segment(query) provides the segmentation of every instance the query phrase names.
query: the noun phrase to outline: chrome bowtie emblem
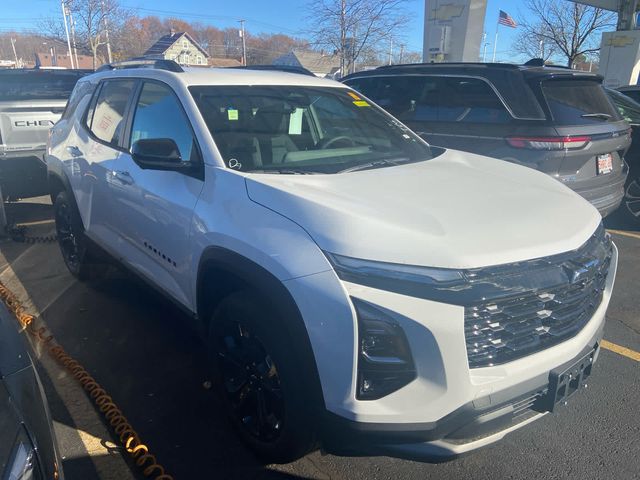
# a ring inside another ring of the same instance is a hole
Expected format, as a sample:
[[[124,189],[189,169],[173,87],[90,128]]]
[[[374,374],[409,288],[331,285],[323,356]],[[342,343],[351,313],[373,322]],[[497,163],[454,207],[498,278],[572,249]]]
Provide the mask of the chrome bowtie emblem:
[[[597,269],[600,262],[597,258],[592,258],[579,264],[567,265],[565,264],[563,267],[566,273],[571,284],[574,284],[583,280],[591,276],[591,272]]]

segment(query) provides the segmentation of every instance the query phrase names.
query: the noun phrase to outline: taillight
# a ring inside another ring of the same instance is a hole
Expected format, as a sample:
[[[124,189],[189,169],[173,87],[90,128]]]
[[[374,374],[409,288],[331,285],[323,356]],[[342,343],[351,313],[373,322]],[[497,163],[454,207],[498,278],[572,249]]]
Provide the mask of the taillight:
[[[571,150],[584,148],[591,140],[591,136],[560,136],[558,137],[507,137],[506,139],[510,146],[517,148],[521,148],[537,150]]]

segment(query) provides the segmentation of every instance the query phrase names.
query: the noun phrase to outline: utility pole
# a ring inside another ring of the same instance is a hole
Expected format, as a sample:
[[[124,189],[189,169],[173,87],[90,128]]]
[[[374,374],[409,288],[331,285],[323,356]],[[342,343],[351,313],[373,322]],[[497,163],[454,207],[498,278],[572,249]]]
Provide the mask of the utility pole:
[[[399,59],[399,63],[402,64],[403,62],[403,56],[404,52],[405,44],[401,44],[400,47]]]
[[[72,14],[70,10],[68,10],[69,19],[71,35],[71,41],[73,50],[73,54],[75,59],[75,64],[76,68],[79,68],[79,65],[77,53],[77,47],[75,33],[75,22],[73,18]]]
[[[240,33],[240,35],[242,39],[242,64],[247,67],[246,50],[245,29],[244,25],[246,20],[242,19],[239,22],[241,26]]]
[[[67,38],[68,54],[71,64],[73,70],[75,68],[72,54],[70,37],[69,36],[69,32],[67,22],[67,9],[65,4],[65,0],[61,0],[61,5],[63,16],[65,30],[66,38]]]
[[[390,44],[389,57],[388,64],[390,65],[392,64],[393,48],[393,37],[390,37]]]
[[[487,41],[486,43],[487,33],[485,32],[483,32],[483,41],[482,39],[483,45],[482,62],[484,63],[486,58],[486,54],[488,43]]]
[[[544,40],[540,40],[540,59],[541,57],[544,61]]]
[[[110,42],[109,37],[108,23],[107,16],[105,13],[105,7],[104,0],[101,0],[102,16],[103,16],[106,42],[108,58],[108,63],[111,64],[112,62],[112,54]],[[77,63],[77,58],[76,61]]]
[[[15,42],[17,41],[13,38],[11,38],[11,43],[14,55],[15,61],[15,68],[18,68],[18,59],[15,47]]]

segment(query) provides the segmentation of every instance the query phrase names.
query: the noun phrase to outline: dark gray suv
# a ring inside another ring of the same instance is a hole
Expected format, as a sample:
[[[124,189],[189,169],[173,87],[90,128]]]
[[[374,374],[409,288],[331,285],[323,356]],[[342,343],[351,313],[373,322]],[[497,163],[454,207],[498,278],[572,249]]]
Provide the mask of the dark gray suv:
[[[603,90],[601,77],[595,74],[556,67],[532,65],[452,63],[387,66],[346,76],[342,81],[386,109],[433,145],[486,155],[525,165],[546,172],[585,197],[605,216],[617,208],[623,198],[625,181],[628,171],[624,156],[631,143],[630,129]]]

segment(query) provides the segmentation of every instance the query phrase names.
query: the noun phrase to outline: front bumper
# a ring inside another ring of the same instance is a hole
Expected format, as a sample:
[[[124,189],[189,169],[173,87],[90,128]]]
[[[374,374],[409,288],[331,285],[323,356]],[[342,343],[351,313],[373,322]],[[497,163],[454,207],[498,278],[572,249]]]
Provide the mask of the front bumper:
[[[550,384],[551,373],[512,386],[496,396],[474,399],[436,422],[409,424],[376,424],[351,421],[332,414],[327,414],[323,426],[323,437],[332,453],[346,455],[385,455],[417,461],[436,463],[450,460],[502,439],[505,435],[526,425],[549,413],[547,400]],[[581,354],[564,365],[569,366],[587,355],[597,359],[600,349],[599,345],[602,335],[601,329]]]
[[[424,461],[443,461],[499,440],[511,431],[520,428],[545,414],[535,409],[536,397],[544,393],[549,384],[550,372],[583,355],[585,350],[594,348],[597,355],[617,267],[617,249],[613,246],[611,262],[601,303],[584,327],[570,339],[549,348],[501,365],[470,369],[468,364],[464,328],[464,308],[345,282],[338,288],[330,287],[336,274],[327,272],[286,282],[299,304],[309,333],[322,385],[327,415],[322,424],[322,435],[326,440],[325,449],[337,453],[390,455]],[[354,317],[354,311],[343,306],[345,296],[356,297],[391,312],[406,334],[415,362],[417,378],[401,389],[377,400],[361,401],[355,399],[357,336],[355,323],[345,322],[345,314]]]

